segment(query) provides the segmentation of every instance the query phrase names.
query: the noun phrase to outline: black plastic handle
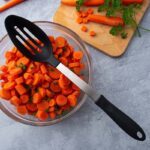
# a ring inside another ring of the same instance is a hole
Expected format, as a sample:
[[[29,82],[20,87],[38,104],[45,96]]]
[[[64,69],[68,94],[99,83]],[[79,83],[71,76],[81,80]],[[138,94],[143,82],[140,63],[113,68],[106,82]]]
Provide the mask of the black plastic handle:
[[[110,118],[116,122],[116,124],[118,124],[120,128],[121,128],[129,135],[135,139],[140,141],[144,141],[146,138],[146,136],[142,128],[134,121],[120,110],[115,106],[111,103],[102,95],[97,101],[96,103],[104,112],[108,114]]]

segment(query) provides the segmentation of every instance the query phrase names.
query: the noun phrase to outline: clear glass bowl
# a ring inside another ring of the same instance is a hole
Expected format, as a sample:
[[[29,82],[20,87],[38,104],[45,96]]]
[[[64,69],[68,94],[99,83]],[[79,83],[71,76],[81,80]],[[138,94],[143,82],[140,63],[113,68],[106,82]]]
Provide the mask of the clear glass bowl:
[[[85,68],[83,72],[83,74],[85,77],[85,81],[90,84],[91,82],[91,73],[92,69],[91,60],[90,56],[83,42],[78,35],[69,29],[65,27],[55,23],[51,22],[39,21],[41,22],[35,22],[36,26],[37,25],[44,30],[47,35],[52,35],[56,37],[57,36],[62,36],[66,38],[70,44],[74,46],[75,50],[82,50],[82,51],[84,54],[83,63],[85,64]],[[19,122],[30,125],[41,126],[51,125],[59,122],[70,116],[74,113],[82,106],[85,101],[87,97],[85,93],[81,92],[80,97],[79,97],[77,106],[68,112],[68,113],[58,117],[57,118],[53,120],[41,121],[36,118],[35,117],[30,115],[26,115],[24,116],[17,113],[15,107],[7,101],[2,99],[0,99],[0,109],[7,115],[11,118]],[[1,57],[0,61],[0,65],[6,64],[5,63],[5,58],[4,56],[6,51],[10,50],[13,46],[13,44],[7,34],[6,36],[4,36],[0,42],[0,57]]]

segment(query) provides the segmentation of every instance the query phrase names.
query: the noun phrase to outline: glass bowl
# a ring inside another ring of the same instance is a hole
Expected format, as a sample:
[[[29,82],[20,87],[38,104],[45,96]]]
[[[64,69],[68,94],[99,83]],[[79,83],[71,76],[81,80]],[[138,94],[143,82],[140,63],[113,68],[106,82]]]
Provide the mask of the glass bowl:
[[[81,50],[84,54],[83,63],[85,64],[85,68],[82,74],[85,76],[85,81],[90,84],[91,82],[91,74],[92,69],[91,60],[90,56],[83,42],[78,35],[69,29],[65,27],[58,24],[51,22],[39,21],[34,23],[44,30],[47,35],[53,35],[54,37],[58,36],[62,36],[66,38],[70,44],[74,46],[75,50]],[[78,99],[78,103],[76,107],[71,110],[66,114],[64,114],[60,116],[53,120],[49,119],[45,121],[41,121],[34,117],[35,116],[28,115],[24,115],[24,116],[17,113],[15,107],[7,101],[2,99],[0,99],[0,109],[7,115],[11,118],[19,122],[30,125],[38,126],[42,126],[51,125],[59,122],[67,118],[77,111],[82,106],[85,101],[87,97],[87,96],[85,93],[81,92],[80,96]],[[6,51],[10,50],[13,46],[13,44],[7,34],[6,36],[4,36],[0,42],[0,57],[1,57],[0,61],[0,65],[1,65],[5,64],[5,58],[4,56]]]

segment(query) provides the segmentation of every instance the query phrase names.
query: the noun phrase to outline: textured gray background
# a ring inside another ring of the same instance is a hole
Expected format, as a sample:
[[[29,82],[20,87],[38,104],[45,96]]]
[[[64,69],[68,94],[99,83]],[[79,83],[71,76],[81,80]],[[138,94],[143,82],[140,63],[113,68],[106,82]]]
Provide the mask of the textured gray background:
[[[34,127],[21,124],[10,119],[0,111],[0,150],[76,150],[150,150],[150,33],[144,32],[142,38],[134,37],[127,51],[122,57],[114,59],[107,56],[97,51],[91,47],[88,47],[92,56],[94,65],[94,76],[93,86],[104,94],[109,99],[138,122],[144,129],[147,135],[147,140],[143,142],[137,142],[124,133],[113,121],[89,99],[88,99],[83,107],[74,115],[70,118],[56,125],[47,127]],[[4,26],[4,20],[7,15],[12,14],[16,14],[27,18],[34,21],[39,20],[52,20],[52,17],[59,4],[59,0],[30,0],[26,2],[0,14],[0,38],[2,38],[6,33]],[[142,25],[150,28],[150,8],[146,14],[142,22]],[[0,0],[0,4],[2,4],[4,0]]]

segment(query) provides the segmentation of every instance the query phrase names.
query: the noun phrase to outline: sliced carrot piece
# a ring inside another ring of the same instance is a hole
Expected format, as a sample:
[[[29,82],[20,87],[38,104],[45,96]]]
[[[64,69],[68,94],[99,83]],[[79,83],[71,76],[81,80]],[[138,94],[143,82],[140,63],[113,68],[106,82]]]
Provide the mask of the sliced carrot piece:
[[[56,113],[54,112],[50,112],[49,115],[51,119],[55,119],[56,117]]]
[[[55,99],[51,99],[49,102],[49,106],[52,107],[55,105],[56,105],[56,103]]]
[[[63,49],[62,48],[58,48],[55,53],[55,55],[59,56],[58,57],[62,55]]]
[[[27,113],[27,109],[25,105],[19,105],[21,106],[17,106],[17,112],[21,114],[21,115],[25,115]]]
[[[65,47],[63,51],[63,57],[65,57],[66,58],[67,56],[68,58],[71,53],[70,49]]]
[[[48,109],[49,107],[49,103],[46,101],[41,101],[41,102],[37,104],[38,111],[39,110],[44,111]]]
[[[20,98],[22,103],[25,104],[29,101],[29,95],[25,94],[26,95],[21,95]]]
[[[17,94],[15,89],[14,89],[10,91],[11,95],[12,96],[16,96]]]
[[[60,36],[56,38],[55,41],[56,44],[58,48],[60,48],[65,47],[66,43],[66,42],[65,38],[64,38]]]
[[[16,96],[13,96],[10,100],[11,104],[16,105],[14,106],[19,106],[21,104],[21,100]]]
[[[67,104],[67,98],[63,95],[58,95],[56,98],[56,102],[58,106],[63,106]]]
[[[54,92],[56,92],[56,93],[61,91],[61,89],[59,85],[58,80],[53,80],[55,81],[52,81],[50,85],[50,89]]]
[[[14,53],[13,53],[9,51],[8,50],[5,54],[5,59],[6,57],[7,61],[13,60],[14,58]]]
[[[23,57],[23,54],[18,50],[17,49],[16,56],[19,58]]]
[[[21,57],[17,62],[17,65],[22,64],[24,64],[26,66],[29,64],[30,60],[29,59],[25,57]]]
[[[16,53],[17,52],[17,48],[15,47],[13,47],[11,51],[12,53]]]
[[[46,81],[42,83],[42,87],[45,88],[49,88],[50,85],[48,81]]]
[[[53,97],[53,94],[50,90],[46,89],[46,94],[49,98]]]
[[[33,83],[33,79],[28,79],[24,82],[28,85],[31,85]]]
[[[69,63],[69,67],[72,68],[80,66],[80,63],[79,62],[75,62],[73,63]]]
[[[16,69],[12,69],[10,72],[10,74],[14,76],[17,75],[21,74],[22,73],[22,69],[20,68],[14,68]]]
[[[6,90],[10,90],[14,88],[15,86],[15,82],[8,82],[4,84],[3,89]]]
[[[62,109],[60,109],[56,111],[57,115],[61,115],[62,113]]]
[[[16,64],[15,60],[11,60],[13,61],[9,61],[8,65],[7,63],[8,68],[9,72],[10,70],[15,68]]]
[[[75,51],[73,54],[73,58],[79,60],[83,58],[83,52],[81,51]]]
[[[77,100],[76,96],[72,95],[70,95],[66,98],[68,98],[68,102],[71,107],[75,107],[77,104]]]
[[[27,103],[29,104],[26,104],[27,109],[32,112],[38,111],[37,110],[37,105],[32,103]]]
[[[88,16],[88,13],[86,12],[81,12],[81,16],[84,18]]]
[[[0,89],[0,97],[4,99],[9,100],[11,98],[11,94],[9,90]]]
[[[48,116],[48,115],[49,114],[44,111],[38,110],[36,114],[36,116],[39,120],[43,121],[47,120]]]
[[[35,93],[33,96],[32,102],[35,104],[37,104],[41,102],[42,98],[42,97],[39,93]]]
[[[46,73],[44,76],[44,79],[50,83],[52,80]]]
[[[89,35],[90,33],[90,36],[96,36],[96,32],[94,31],[90,31]]]
[[[76,21],[78,24],[84,23],[83,22],[83,18],[79,17],[78,17]]]
[[[72,88],[68,88],[66,89],[62,89],[62,94],[67,96],[68,95],[72,93],[73,91],[73,89]]]
[[[34,77],[33,85],[36,85],[40,83],[42,78],[41,74],[37,73],[36,74],[35,72]]]
[[[7,73],[8,69],[8,67],[4,65],[0,67],[0,69],[2,72]]]
[[[46,89],[45,89],[41,87],[38,88],[38,89],[41,96],[44,97],[46,96]]]
[[[25,94],[27,91],[25,87],[23,85],[19,84],[15,86],[16,91],[21,95]]]
[[[82,26],[81,29],[83,32],[87,32],[88,30],[89,29],[85,26]]]
[[[49,108],[49,112],[54,112],[55,111],[55,107],[53,106]]]
[[[36,68],[34,64],[32,63],[31,62],[27,68],[26,72],[29,73],[34,73]]]
[[[95,11],[91,8],[88,8],[87,13],[89,14],[93,14],[94,12]]]
[[[63,64],[67,66],[68,65],[68,61],[67,58],[63,57],[60,57],[59,59]]]
[[[46,74],[47,72],[47,67],[46,69],[45,65],[41,65],[40,67],[42,74]]]
[[[22,84],[24,81],[23,77],[18,77],[20,78],[15,79],[16,83],[18,84]]]
[[[61,73],[56,69],[54,67],[50,67],[49,72],[50,77],[53,79],[58,79],[59,78]]]
[[[75,74],[80,75],[81,71],[81,68],[79,67],[74,67],[73,69],[74,73],[77,73]]]
[[[24,77],[25,80],[30,79],[32,78],[32,74],[30,73],[24,73],[23,77]]]

